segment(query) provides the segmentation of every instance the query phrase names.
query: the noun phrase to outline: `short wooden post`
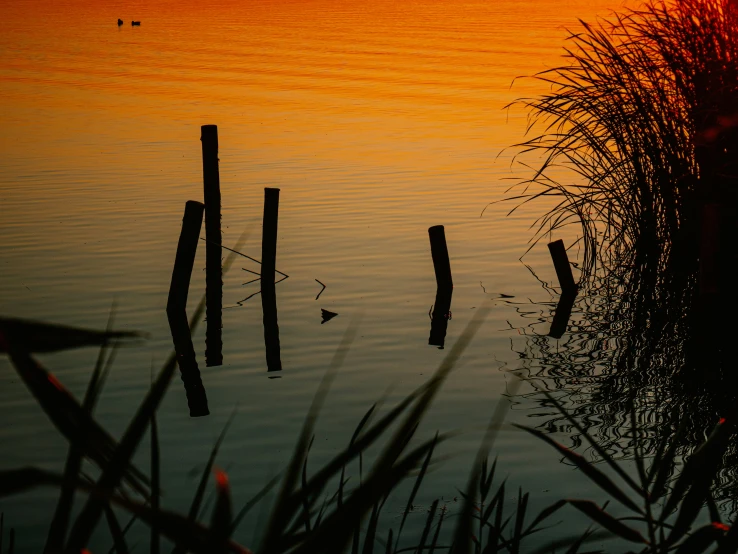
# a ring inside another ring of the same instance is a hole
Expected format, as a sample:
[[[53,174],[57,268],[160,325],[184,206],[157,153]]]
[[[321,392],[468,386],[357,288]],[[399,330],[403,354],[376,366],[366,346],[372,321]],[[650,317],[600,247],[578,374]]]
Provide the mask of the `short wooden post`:
[[[262,289],[264,289],[264,285],[274,285],[275,280],[276,258],[279,203],[279,199],[280,189],[274,188],[264,188],[264,195],[263,229],[262,244],[261,277]]]
[[[428,228],[431,247],[431,251],[436,279],[438,287],[453,287],[449,256],[446,241],[444,227],[442,224]]]
[[[282,369],[281,360],[275,284],[279,199],[280,190],[276,188],[265,188],[263,220],[261,273],[261,292],[266,358],[268,371],[278,371]]]
[[[577,287],[572,274],[571,268],[563,241],[560,238],[559,240],[549,243],[548,246],[554,265],[559,282],[562,291],[576,291]]]
[[[186,204],[182,228],[179,239],[170,288],[167,306],[167,314],[181,376],[185,389],[191,417],[205,416],[209,414],[207,399],[197,363],[186,314],[186,305],[193,266],[202,223],[204,207],[202,203],[189,200]]]
[[[217,125],[202,125],[201,130],[206,237],[206,349],[205,353],[207,366],[219,366],[223,364],[222,349],[222,246],[221,223],[221,200],[219,172]]]

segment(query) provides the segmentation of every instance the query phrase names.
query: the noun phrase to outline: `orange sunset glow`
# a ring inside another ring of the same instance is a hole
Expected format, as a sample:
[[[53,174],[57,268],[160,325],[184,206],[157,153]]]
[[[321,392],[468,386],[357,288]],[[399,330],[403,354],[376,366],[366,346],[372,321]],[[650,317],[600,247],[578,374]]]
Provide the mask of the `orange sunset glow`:
[[[12,540],[14,552],[231,552],[275,554],[445,552],[562,552],[581,538],[582,551],[688,552],[698,542],[737,552],[738,447],[732,327],[735,311],[738,115],[738,10],[730,0],[151,0],[20,0],[3,3],[0,38],[0,419],[0,554]]]

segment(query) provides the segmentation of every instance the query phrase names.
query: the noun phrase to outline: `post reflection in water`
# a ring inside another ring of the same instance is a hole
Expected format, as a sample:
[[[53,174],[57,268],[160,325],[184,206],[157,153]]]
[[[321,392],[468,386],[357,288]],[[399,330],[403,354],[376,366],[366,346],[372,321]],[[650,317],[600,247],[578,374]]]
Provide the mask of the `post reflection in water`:
[[[577,292],[576,289],[564,291],[561,295],[554,314],[548,336],[553,338],[560,339],[566,331],[569,321]]]
[[[443,286],[439,286],[437,290],[431,318],[431,329],[428,344],[440,348],[444,348],[448,322],[451,318],[451,302],[453,291],[453,287]]]

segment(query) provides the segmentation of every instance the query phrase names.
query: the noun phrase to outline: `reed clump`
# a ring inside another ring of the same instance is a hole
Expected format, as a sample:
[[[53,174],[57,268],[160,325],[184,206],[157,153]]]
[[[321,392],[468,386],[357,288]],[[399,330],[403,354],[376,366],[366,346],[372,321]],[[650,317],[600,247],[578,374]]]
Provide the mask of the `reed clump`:
[[[523,153],[543,156],[532,177],[515,184],[508,199],[523,204],[546,197],[554,197],[555,207],[536,220],[535,242],[551,231],[573,224],[579,225],[584,246],[583,277],[591,277],[599,265],[610,267],[652,258],[661,269],[668,269],[678,256],[682,263],[696,263],[704,205],[719,202],[723,221],[732,219],[738,208],[738,105],[738,4],[730,0],[650,0],[641,8],[616,13],[594,25],[581,21],[580,30],[570,33],[565,65],[539,73],[536,77],[551,88],[547,95],[519,100],[529,111],[528,140],[518,145]]]
[[[554,200],[554,207],[537,220],[535,241],[570,224],[576,226],[584,246],[581,283],[587,287],[574,310],[578,328],[554,348],[536,337],[531,340],[541,361],[542,373],[553,377],[559,387],[572,389],[575,380],[590,396],[574,415],[583,420],[588,410],[607,413],[602,426],[618,433],[624,399],[637,398],[650,408],[656,427],[671,424],[674,413],[690,413],[690,422],[679,440],[687,453],[701,444],[705,427],[718,414],[734,414],[736,383],[730,326],[718,323],[738,307],[730,291],[738,265],[733,238],[738,228],[738,4],[729,0],[648,0],[642,7],[613,14],[595,24],[584,23],[570,35],[563,65],[536,76],[551,89],[545,96],[520,101],[529,109],[529,139],[520,145],[525,154],[543,156],[532,177],[519,183],[512,198],[520,204],[546,199]],[[736,444],[733,439],[726,449],[717,496],[725,500],[733,495]],[[595,346],[604,337],[611,343],[607,348]],[[578,364],[585,358],[586,372]]]

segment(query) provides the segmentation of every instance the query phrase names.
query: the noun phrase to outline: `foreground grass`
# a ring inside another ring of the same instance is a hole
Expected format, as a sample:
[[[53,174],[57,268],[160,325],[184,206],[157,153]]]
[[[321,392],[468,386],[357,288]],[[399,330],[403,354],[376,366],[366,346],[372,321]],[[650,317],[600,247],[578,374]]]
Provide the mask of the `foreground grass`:
[[[63,475],[28,467],[0,473],[0,496],[19,494],[39,486],[56,486],[62,493],[47,538],[46,552],[83,552],[96,528],[108,527],[114,552],[129,552],[125,532],[115,513],[124,510],[151,529],[149,552],[160,552],[162,538],[175,545],[174,552],[355,553],[447,552],[483,554],[497,552],[578,552],[591,541],[623,541],[642,552],[738,552],[738,532],[721,521],[710,491],[734,425],[721,419],[705,443],[683,463],[675,453],[680,431],[666,433],[652,457],[636,446],[637,478],[632,478],[552,397],[548,397],[605,464],[593,464],[536,429],[522,428],[551,445],[559,456],[575,466],[613,501],[631,512],[627,517],[615,517],[604,507],[583,499],[562,499],[533,516],[528,511],[529,495],[519,490],[515,508],[505,507],[506,484],[495,480],[497,463],[489,463],[489,454],[506,409],[504,402],[497,407],[463,489],[458,513],[450,514],[437,499],[430,507],[421,534],[403,538],[403,530],[437,448],[447,435],[424,438],[414,436],[426,412],[484,319],[487,310],[480,309],[430,379],[381,417],[373,405],[358,425],[347,446],[310,476],[306,465],[319,412],[357,330],[350,325],[315,396],[286,469],[239,510],[233,511],[227,474],[213,468],[225,430],[214,447],[187,515],[172,513],[160,507],[156,411],[173,376],[176,364],[173,355],[163,366],[121,439],[113,441],[103,455],[98,452],[101,431],[92,414],[116,349],[103,345],[83,402],[79,403],[26,351],[16,349],[6,336],[3,340],[12,363],[70,445]],[[583,513],[593,522],[590,528],[543,546],[536,536],[566,505]],[[234,532],[271,489],[277,492],[258,545],[243,546],[231,540]],[[390,495],[403,481],[413,478],[413,484],[398,528],[384,528],[380,515]],[[381,451],[358,486],[349,487],[345,468],[372,448]],[[133,466],[131,460],[148,429],[152,444],[150,477]],[[199,519],[211,473],[214,477],[216,495],[209,519]],[[100,468],[95,479],[80,470],[82,458],[88,458]],[[74,519],[70,517],[73,498],[80,494],[84,505]],[[634,409],[632,415],[633,436],[638,437]],[[202,317],[201,305],[192,321]]]

